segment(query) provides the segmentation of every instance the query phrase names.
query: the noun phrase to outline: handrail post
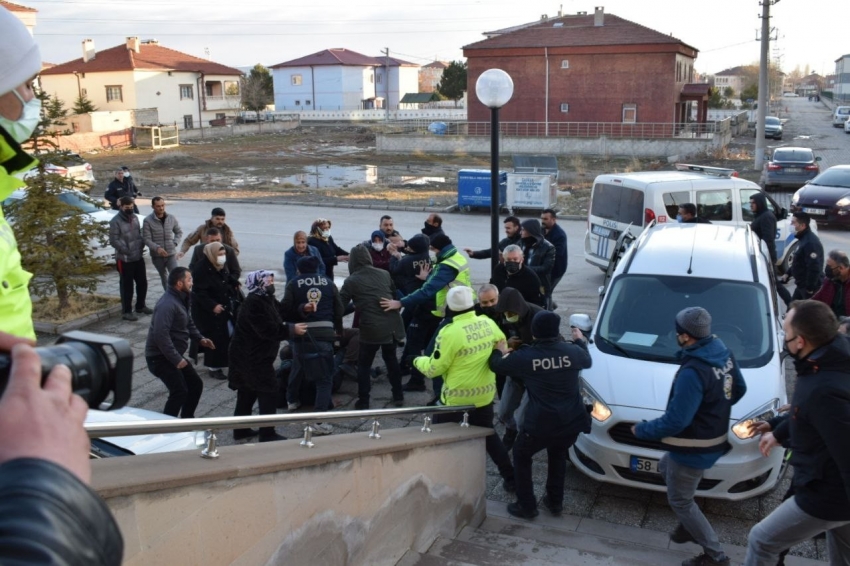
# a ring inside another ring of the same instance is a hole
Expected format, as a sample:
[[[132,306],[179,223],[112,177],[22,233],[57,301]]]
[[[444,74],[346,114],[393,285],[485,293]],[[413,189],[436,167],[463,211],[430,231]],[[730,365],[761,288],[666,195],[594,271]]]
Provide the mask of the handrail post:
[[[431,433],[432,431],[431,427],[432,421],[430,415],[426,414],[424,418],[424,422],[422,428],[421,427],[421,432],[427,433]]]
[[[312,426],[307,425],[304,430],[304,439],[300,442],[300,446],[307,448],[312,448],[316,445],[312,441],[313,430]]]
[[[380,423],[376,418],[372,423],[371,431],[369,435],[369,439],[380,439],[381,437],[378,431],[379,431]]]
[[[460,425],[462,427],[467,428],[470,426],[469,423],[469,413],[465,411],[463,415],[463,420]]]
[[[207,437],[206,439],[207,441],[205,448],[201,451],[201,457],[207,459],[216,459],[219,457],[219,453],[217,449],[217,438],[214,430],[210,429],[206,431]]]

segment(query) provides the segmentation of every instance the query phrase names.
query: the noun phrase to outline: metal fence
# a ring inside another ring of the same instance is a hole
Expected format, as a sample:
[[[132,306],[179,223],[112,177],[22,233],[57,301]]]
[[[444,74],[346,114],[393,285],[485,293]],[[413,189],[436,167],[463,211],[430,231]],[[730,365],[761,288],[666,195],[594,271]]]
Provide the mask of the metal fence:
[[[684,138],[710,139],[719,133],[729,131],[731,121],[727,119],[719,122],[693,123],[643,123],[569,122],[550,123],[540,122],[502,122],[499,126],[499,133],[503,136],[526,137],[556,137],[595,138],[599,137],[645,139]],[[440,135],[453,136],[490,136],[491,126],[490,122],[452,122],[444,121],[446,127]],[[421,121],[387,123],[386,134],[402,134],[421,133],[427,130],[430,122]]]

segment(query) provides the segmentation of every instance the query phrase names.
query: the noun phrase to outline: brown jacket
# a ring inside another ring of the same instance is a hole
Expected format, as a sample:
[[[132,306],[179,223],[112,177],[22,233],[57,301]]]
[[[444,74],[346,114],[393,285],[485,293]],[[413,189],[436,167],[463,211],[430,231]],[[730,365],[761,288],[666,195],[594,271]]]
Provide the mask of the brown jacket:
[[[200,225],[196,230],[191,233],[183,240],[180,252],[184,254],[190,250],[191,246],[201,241],[207,229],[213,227],[212,220],[207,220],[204,224]],[[224,224],[220,229],[222,237],[222,243],[234,249],[237,255],[239,252],[238,243],[235,238],[232,231],[228,225]]]

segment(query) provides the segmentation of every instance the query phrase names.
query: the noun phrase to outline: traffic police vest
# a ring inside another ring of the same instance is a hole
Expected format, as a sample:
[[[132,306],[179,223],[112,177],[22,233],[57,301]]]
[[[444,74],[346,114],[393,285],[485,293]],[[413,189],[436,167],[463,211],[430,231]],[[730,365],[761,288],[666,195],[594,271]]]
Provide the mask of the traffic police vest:
[[[456,251],[455,253],[437,263],[446,265],[456,270],[457,274],[456,278],[447,285],[438,291],[435,298],[436,304],[436,308],[432,312],[433,315],[441,318],[445,316],[446,308],[446,298],[450,289],[457,286],[461,286],[472,287],[469,269],[468,260],[460,253]]]

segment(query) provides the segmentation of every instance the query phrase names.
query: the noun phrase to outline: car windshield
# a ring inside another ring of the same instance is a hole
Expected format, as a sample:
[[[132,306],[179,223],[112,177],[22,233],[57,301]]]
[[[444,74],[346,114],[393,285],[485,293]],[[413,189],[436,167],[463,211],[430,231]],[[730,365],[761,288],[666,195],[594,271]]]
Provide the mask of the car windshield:
[[[677,342],[674,323],[675,315],[685,307],[702,306],[712,315],[712,332],[721,339],[732,352],[741,367],[761,367],[771,359],[774,347],[770,335],[771,321],[769,299],[763,287],[753,283],[703,278],[650,275],[623,275],[612,281],[596,330],[597,347],[608,354],[637,359],[670,363],[680,363],[676,356],[680,348]]]
[[[779,119],[774,117],[766,117],[765,120],[765,124],[768,125],[780,125],[781,123]]]
[[[843,188],[850,188],[850,168],[846,169],[830,169],[822,173],[813,179],[810,184],[826,186],[831,186]]]
[[[813,151],[806,149],[778,149],[774,152],[773,159],[774,161],[785,162],[810,162],[814,161]]]
[[[59,195],[59,199],[66,204],[79,210],[84,213],[93,213],[102,209],[94,204],[82,194],[75,192],[64,192]]]

